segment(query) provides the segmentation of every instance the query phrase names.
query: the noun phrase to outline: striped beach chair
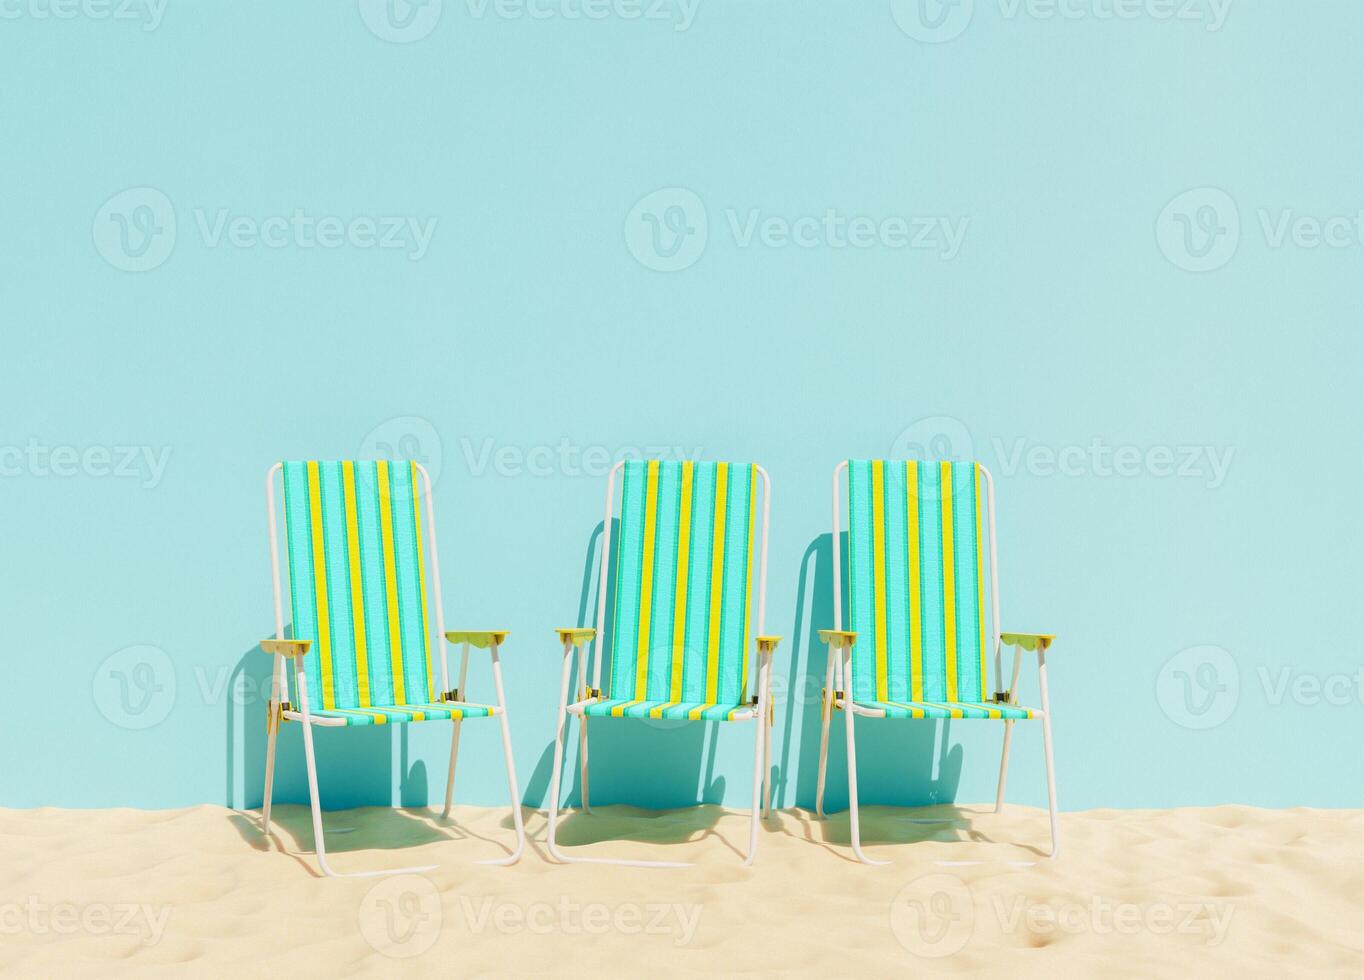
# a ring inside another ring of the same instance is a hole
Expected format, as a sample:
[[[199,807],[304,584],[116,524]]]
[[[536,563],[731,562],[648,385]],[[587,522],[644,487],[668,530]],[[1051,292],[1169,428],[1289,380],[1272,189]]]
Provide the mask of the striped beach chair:
[[[511,864],[518,860],[525,846],[499,656],[507,631],[445,631],[430,479],[424,467],[409,461],[297,461],[273,465],[266,479],[276,634],[260,645],[273,659],[262,826],[269,835],[276,739],[282,722],[302,724],[316,853],[322,870],[328,876],[361,877],[428,870],[434,866],[348,873],[335,872],[329,865],[325,847],[312,728],[388,725],[428,721],[453,721],[444,816],[451,808],[461,722],[470,718],[497,718],[501,727],[516,838],[511,856],[482,863]],[[470,646],[490,651],[496,704],[477,704],[465,700]],[[276,476],[282,474],[292,636],[286,639],[276,518]],[[458,686],[451,687],[444,643],[437,639],[438,658],[431,649],[428,595],[434,602],[434,617],[440,637],[461,647]],[[290,695],[284,662],[292,663],[294,692]],[[424,553],[429,545],[429,579]]]
[[[616,464],[608,480],[595,627],[557,629],[564,655],[550,795],[548,850],[558,861],[680,868],[684,863],[566,856],[556,842],[565,731],[569,715],[579,719],[579,760],[582,810],[590,813],[587,746],[590,720],[669,718],[676,721],[756,722],[753,804],[747,865],[755,858],[760,812],[770,812],[771,702],[771,657],[781,637],[763,635],[770,481],[759,465],[708,462],[630,461]],[[608,569],[617,475],[622,474],[614,605],[610,626],[610,671],[603,687],[603,650],[596,638],[605,636]],[[569,697],[569,683],[575,659],[582,679],[592,663],[592,680],[577,696]],[[761,480],[761,538],[755,538]],[[755,563],[757,574],[756,617],[753,592]]]
[[[822,701],[822,724],[816,796],[817,813],[823,817],[829,733],[833,711],[844,712],[848,761],[850,834],[853,853],[865,864],[883,864],[864,855],[859,838],[854,717],[900,719],[994,719],[1006,725],[995,810],[1002,807],[1012,731],[1015,721],[1040,720],[1045,754],[1053,858],[1059,846],[1045,654],[1053,635],[999,632],[993,484],[989,472],[978,463],[850,460],[836,467],[833,479],[833,602],[836,628],[817,631],[829,650]],[[1041,708],[1035,709],[1016,704],[1021,650],[1037,653]],[[849,630],[844,630],[840,534],[840,483],[847,476]],[[1014,648],[1011,683],[989,687],[988,664],[993,658],[996,681],[1002,681],[1001,645]]]

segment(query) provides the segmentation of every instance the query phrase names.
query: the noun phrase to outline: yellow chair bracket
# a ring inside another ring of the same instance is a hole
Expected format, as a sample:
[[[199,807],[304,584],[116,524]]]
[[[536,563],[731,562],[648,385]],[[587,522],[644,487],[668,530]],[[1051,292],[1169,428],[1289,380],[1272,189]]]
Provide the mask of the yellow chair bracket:
[[[555,632],[562,644],[570,644],[575,647],[580,647],[594,639],[597,631],[593,628],[573,627],[571,628],[556,628]]]

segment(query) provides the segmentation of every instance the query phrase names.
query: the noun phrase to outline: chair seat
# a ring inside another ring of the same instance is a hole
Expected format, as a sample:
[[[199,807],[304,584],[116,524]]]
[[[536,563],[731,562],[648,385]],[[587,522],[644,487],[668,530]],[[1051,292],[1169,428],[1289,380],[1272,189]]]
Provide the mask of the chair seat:
[[[339,726],[359,726],[439,720],[490,717],[497,711],[495,706],[458,703],[417,703],[398,705],[371,706],[362,708],[315,710],[310,711],[314,723],[330,727]],[[283,713],[284,719],[302,721],[301,711],[291,710]]]
[[[884,712],[884,717],[898,719],[981,719],[1026,720],[1034,717],[1033,709],[1017,705],[1006,705],[990,702],[967,701],[939,702],[900,702],[855,700],[857,708]]]
[[[584,704],[580,713],[586,718],[609,717],[720,721],[737,721],[750,720],[755,716],[756,708],[750,704],[718,704],[698,702],[676,702],[664,700],[600,699]]]

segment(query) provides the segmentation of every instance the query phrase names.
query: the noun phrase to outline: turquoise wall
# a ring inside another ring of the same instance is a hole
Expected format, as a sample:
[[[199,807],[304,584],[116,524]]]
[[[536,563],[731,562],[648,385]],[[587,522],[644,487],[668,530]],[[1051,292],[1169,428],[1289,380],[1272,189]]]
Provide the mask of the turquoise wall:
[[[841,457],[923,453],[980,458],[998,480],[1002,608],[1007,628],[1056,630],[1051,687],[1062,804],[1068,808],[1217,804],[1359,806],[1364,679],[1352,624],[1360,590],[1361,181],[1364,8],[1351,0],[1300,4],[1229,0],[966,0],[855,4],[596,0],[429,0],[423,5],[6,1],[0,8],[0,311],[0,644],[9,677],[0,804],[82,806],[258,805],[264,732],[260,640],[272,627],[262,475],[278,458],[415,455],[434,470],[449,625],[512,629],[504,660],[524,799],[544,798],[560,660],[550,629],[584,617],[607,460],[631,451],[762,462],[774,478],[767,628],[787,636],[776,662],[778,798],[783,805],[811,803],[822,653],[812,631],[830,623],[829,471]],[[750,729],[600,724],[593,754],[596,798],[662,806],[703,799],[747,806]],[[862,726],[864,801],[977,800],[993,793],[998,727],[961,723]],[[445,725],[321,735],[326,803],[425,802],[443,791]],[[470,723],[459,786],[466,803],[505,799],[495,726]],[[1043,802],[1040,732],[1025,727],[1016,746],[1013,799]],[[280,798],[304,799],[299,733],[289,730],[281,755]],[[842,737],[835,736],[834,805],[843,805]],[[472,690],[487,694],[488,667],[478,660]]]

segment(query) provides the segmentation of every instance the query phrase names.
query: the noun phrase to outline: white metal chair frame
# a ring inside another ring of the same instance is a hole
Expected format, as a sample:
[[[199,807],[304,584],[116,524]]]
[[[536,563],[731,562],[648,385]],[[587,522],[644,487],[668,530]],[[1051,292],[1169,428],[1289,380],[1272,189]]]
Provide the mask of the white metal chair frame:
[[[269,713],[263,808],[263,833],[269,838],[276,742],[281,721],[285,718],[302,722],[316,855],[323,874],[333,877],[372,877],[434,870],[434,865],[357,872],[337,872],[329,866],[326,853],[312,729],[314,725],[326,727],[344,726],[344,722],[312,717],[303,661],[308,649],[308,641],[285,641],[275,501],[275,475],[283,469],[278,462],[267,471],[266,483],[276,635],[276,643],[266,641],[274,655]],[[519,860],[525,848],[525,838],[498,647],[507,634],[498,631],[490,636],[489,648],[516,838],[515,850],[506,857],[476,862],[489,865],[511,865]],[[424,485],[431,557],[431,581],[435,595],[442,692],[449,690],[448,665],[444,643],[448,640],[445,628],[432,487],[428,471],[420,464],[415,464]],[[462,718],[454,718],[443,818],[448,818],[452,806],[457,756]],[[298,706],[297,710],[280,711],[288,689],[284,666],[285,658],[294,660],[294,687]],[[461,644],[458,693],[465,694],[470,644],[465,638]],[[469,703],[461,700],[447,702],[453,709]]]
[[[862,850],[859,829],[854,715],[884,719],[885,711],[856,705],[852,697],[852,641],[842,642],[830,635],[821,710],[822,722],[815,807],[820,818],[825,818],[824,803],[830,725],[834,709],[842,709],[845,716],[851,847],[858,860],[865,864],[882,865],[890,863],[869,858]],[[1011,684],[1002,689],[1002,647],[999,613],[994,484],[991,473],[981,464],[987,490],[992,618],[996,691],[1006,695],[1010,704],[1016,703],[1022,648],[1015,644]],[[1036,643],[1041,708],[1033,713],[1033,718],[1041,721],[1045,756],[1051,843],[1049,857],[1055,858],[1059,852],[1059,833],[1045,653],[1047,643]],[[834,468],[833,481],[833,596],[835,632],[842,631],[840,478],[845,478],[848,464],[844,461]],[[1003,807],[1011,738],[1015,720],[1004,720],[1005,727],[995,806],[997,814]]]
[[[548,815],[547,846],[550,856],[563,863],[592,863],[640,867],[688,867],[690,862],[650,861],[565,855],[556,841],[567,716],[572,715],[579,719],[579,759],[582,812],[590,814],[588,767],[588,720],[584,708],[600,698],[607,590],[616,476],[625,463],[616,463],[608,477],[599,574],[596,625],[594,630],[558,630],[563,644],[563,662]],[[754,465],[763,482],[762,527],[759,562],[757,632],[754,641],[758,649],[758,670],[755,677],[757,703],[751,711],[739,714],[733,721],[757,720],[752,788],[753,802],[748,851],[743,866],[752,865],[756,852],[760,817],[771,814],[771,659],[778,637],[764,637],[768,531],[770,512],[770,478],[765,469]],[[595,637],[596,650],[590,696],[570,704],[569,687],[575,652],[580,677],[586,677],[588,657],[584,647]]]

